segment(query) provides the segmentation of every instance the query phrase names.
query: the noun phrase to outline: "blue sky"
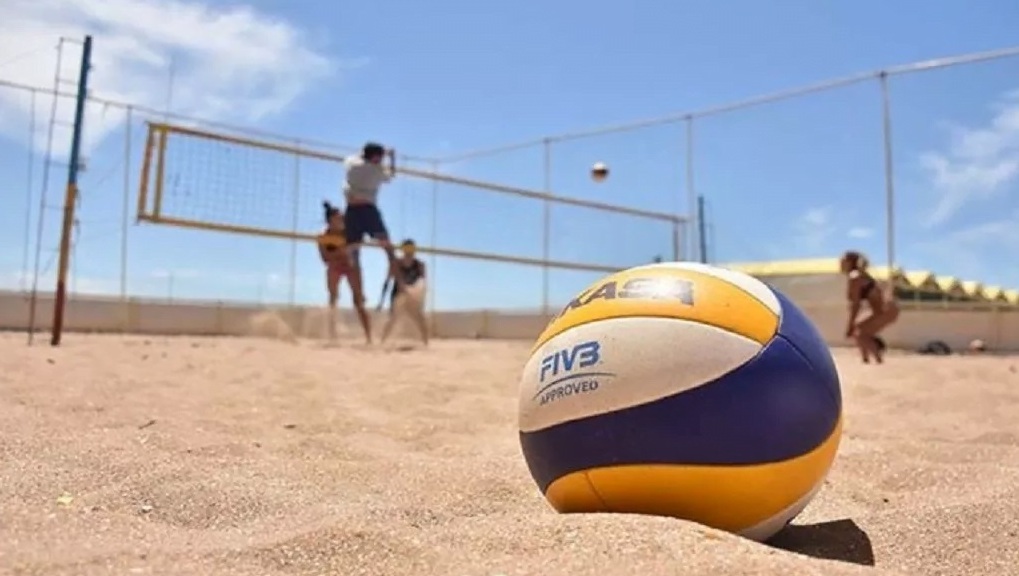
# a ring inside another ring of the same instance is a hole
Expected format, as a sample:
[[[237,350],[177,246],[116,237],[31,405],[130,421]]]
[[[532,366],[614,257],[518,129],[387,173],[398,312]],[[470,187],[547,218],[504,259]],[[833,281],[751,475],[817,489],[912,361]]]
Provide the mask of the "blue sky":
[[[822,2],[806,0],[618,3],[561,1],[538,9],[537,3],[409,2],[335,4],[319,0],[235,2],[113,0],[93,7],[71,0],[15,0],[0,26],[0,78],[38,86],[52,85],[57,37],[95,34],[94,94],[302,139],[358,145],[371,138],[410,154],[432,158],[591,127],[699,109],[823,80],[917,60],[1018,45],[1019,13],[1011,0]],[[879,90],[876,80],[854,86],[699,120],[695,123],[694,182],[708,203],[710,256],[720,262],[838,255],[849,246],[867,251],[880,264],[886,243]],[[1019,288],[1014,258],[1019,241],[1019,58],[892,78],[898,262],[907,267]],[[318,302],[324,299],[321,267],[310,245],[134,224],[134,199],[143,132],[142,114],[134,114],[126,157],[124,113],[116,109],[92,105],[87,118],[87,159],[72,288],[117,294],[120,289],[122,204],[126,190],[131,202],[125,272],[129,294],[276,301]],[[171,156],[173,182],[163,209],[181,216],[290,228],[297,189],[299,229],[317,230],[322,197],[338,198],[340,172],[334,163],[304,161],[296,177],[292,157],[227,151],[187,140]],[[554,144],[550,178],[554,193],[681,214],[687,213],[685,126],[677,124]],[[536,202],[442,184],[432,222],[432,183],[402,177],[383,192],[383,207],[393,235],[443,247],[541,257],[543,208]],[[34,142],[28,95],[0,87],[0,169],[4,210],[0,212],[0,281],[5,287],[23,287],[33,268],[36,217],[49,99],[36,98]],[[673,252],[669,224],[558,205],[552,211],[551,258],[624,267]],[[439,258],[433,271],[437,307],[534,307],[542,302],[542,274],[538,268]],[[441,165],[444,172],[538,190],[544,183],[542,146]],[[64,168],[52,172],[41,253],[41,286],[51,286]],[[550,272],[551,303],[558,305],[600,273]],[[382,279],[381,255],[366,257],[369,295],[374,299]],[[594,161],[607,162],[613,175],[603,184],[591,183],[587,170]],[[77,47],[67,47],[63,77],[73,78]],[[57,127],[55,149],[65,156],[68,130]],[[69,120],[71,107],[62,102],[57,116]]]

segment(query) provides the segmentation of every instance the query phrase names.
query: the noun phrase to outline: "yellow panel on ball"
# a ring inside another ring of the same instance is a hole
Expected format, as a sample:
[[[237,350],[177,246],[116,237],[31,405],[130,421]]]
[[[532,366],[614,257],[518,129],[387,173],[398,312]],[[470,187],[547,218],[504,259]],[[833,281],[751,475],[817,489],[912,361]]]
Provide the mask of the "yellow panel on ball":
[[[741,466],[702,466],[655,464],[610,466],[571,473],[556,480],[546,490],[546,498],[556,510],[563,513],[619,511],[678,517],[735,533],[750,532],[760,525],[766,529],[772,524],[782,525],[807,505],[804,495],[811,495],[820,484],[818,479],[824,477],[836,453],[841,438],[841,421],[827,440],[811,452],[787,461]]]
[[[734,282],[730,272],[718,268],[688,263],[670,263],[636,267],[613,274],[590,286],[569,302],[566,306],[548,325],[535,344],[536,349],[553,337],[571,328],[591,322],[631,316],[663,317],[694,321],[722,328],[762,343],[767,342],[776,332],[778,325],[777,301],[754,293],[754,288],[741,277]]]

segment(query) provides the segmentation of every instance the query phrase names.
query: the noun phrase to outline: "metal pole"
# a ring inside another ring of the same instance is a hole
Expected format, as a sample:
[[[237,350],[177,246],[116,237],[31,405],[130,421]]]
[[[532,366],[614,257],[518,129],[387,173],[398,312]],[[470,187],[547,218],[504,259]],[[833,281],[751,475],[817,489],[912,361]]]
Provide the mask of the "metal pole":
[[[682,250],[681,243],[682,245],[681,237],[685,232],[680,223],[675,223],[673,226],[673,252],[672,261],[679,261],[683,258],[681,254]]]
[[[407,224],[407,201],[408,193],[406,183],[401,180],[401,191],[399,195],[399,224],[400,232],[399,236],[402,238],[406,238],[410,237]],[[400,154],[400,164],[403,165],[407,164],[410,160],[406,157]]]
[[[551,201],[546,198],[543,202],[542,269],[542,312],[545,316],[550,313],[550,273],[548,262],[551,257],[550,251],[551,231]],[[544,152],[543,167],[543,189],[547,194],[551,194],[551,183],[552,143],[547,138],[543,143]]]
[[[300,172],[301,158],[299,150],[300,144],[299,140],[295,142],[295,146],[298,150],[294,156],[295,161],[294,168],[293,196],[292,217],[292,231],[296,235],[299,223],[300,197]],[[295,306],[296,296],[297,256],[297,240],[296,236],[291,242],[289,269],[288,302],[290,307]]]
[[[133,110],[129,106],[126,110],[125,120],[124,165],[122,211],[120,256],[120,297],[122,301],[126,301],[127,297],[128,240],[130,212],[131,164]]]
[[[893,272],[895,268],[895,216],[894,212],[895,204],[894,169],[892,124],[890,98],[887,72],[883,72],[878,75],[882,101],[883,132],[886,214],[886,254],[889,278],[893,278]]]
[[[697,215],[697,202],[698,196],[695,186],[695,164],[694,147],[695,143],[694,124],[694,118],[689,115],[686,119],[686,180],[688,211],[689,219],[695,219]],[[690,253],[687,257],[688,260],[692,260],[696,257],[693,253],[694,240],[693,236],[700,223],[697,219],[692,228],[687,230],[688,237],[687,244]]]
[[[708,263],[707,234],[706,229],[705,206],[705,200],[703,196],[697,196],[697,222],[698,244],[698,250],[699,258],[701,263]]]
[[[63,46],[65,39],[61,36],[57,46],[56,72],[54,78],[53,97],[50,113],[50,120],[47,131],[46,148],[41,184],[36,234],[36,248],[34,258],[34,268],[29,308],[28,331],[28,345],[33,344],[38,300],[38,288],[41,260],[42,242],[47,204],[47,199],[54,132],[59,99],[62,95],[60,91],[60,74],[62,67]]]
[[[61,237],[54,309],[51,345],[56,347],[60,344],[63,326],[67,276],[69,265],[71,235],[77,198],[77,185],[82,133],[88,89],[88,78],[91,65],[92,38],[90,35],[85,37],[83,48],[70,156],[67,187],[65,196],[63,222]]]
[[[28,264],[30,255],[31,233],[31,215],[32,193],[34,181],[34,149],[36,126],[36,106],[37,100],[36,91],[31,91],[30,96],[30,108],[29,129],[26,198],[24,222],[24,234],[22,263],[20,272],[19,285],[21,291],[26,293],[28,286]]]
[[[435,334],[436,322],[436,291],[437,286],[436,279],[437,255],[433,252],[429,256],[428,284],[429,314],[432,334]],[[439,199],[439,180],[433,180],[431,190],[431,218],[430,245],[435,246],[437,242],[437,232],[438,228],[437,223]],[[438,172],[440,168],[440,162],[432,161],[432,168],[434,172]]]

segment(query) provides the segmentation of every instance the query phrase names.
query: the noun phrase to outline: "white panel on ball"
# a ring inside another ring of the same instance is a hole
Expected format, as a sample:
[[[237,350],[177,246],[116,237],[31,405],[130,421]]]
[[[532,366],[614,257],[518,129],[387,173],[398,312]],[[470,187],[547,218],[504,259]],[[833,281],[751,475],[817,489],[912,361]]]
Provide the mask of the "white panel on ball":
[[[519,405],[519,424],[521,431],[534,431],[569,421],[639,405],[703,385],[741,366],[756,356],[762,348],[761,344],[743,336],[709,325],[681,319],[653,317],[625,317],[592,322],[571,328],[551,339],[534,352],[525,367],[521,379]]]

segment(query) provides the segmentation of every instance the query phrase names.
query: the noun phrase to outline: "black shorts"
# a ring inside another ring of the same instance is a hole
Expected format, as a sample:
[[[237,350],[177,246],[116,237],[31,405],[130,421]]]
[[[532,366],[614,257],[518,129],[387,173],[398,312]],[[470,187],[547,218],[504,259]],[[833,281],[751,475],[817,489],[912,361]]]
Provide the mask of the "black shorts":
[[[378,240],[388,240],[389,235],[378,207],[373,204],[358,204],[352,205],[348,204],[344,216],[346,242],[353,267],[359,265],[359,249],[352,245],[361,243],[365,236]]]
[[[389,235],[378,207],[373,204],[358,204],[352,205],[348,204],[344,215],[345,233],[348,245],[363,242],[365,235],[377,240],[388,239]]]

